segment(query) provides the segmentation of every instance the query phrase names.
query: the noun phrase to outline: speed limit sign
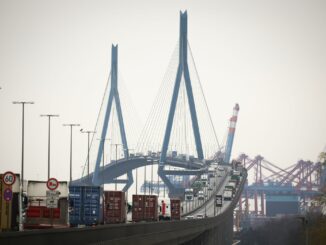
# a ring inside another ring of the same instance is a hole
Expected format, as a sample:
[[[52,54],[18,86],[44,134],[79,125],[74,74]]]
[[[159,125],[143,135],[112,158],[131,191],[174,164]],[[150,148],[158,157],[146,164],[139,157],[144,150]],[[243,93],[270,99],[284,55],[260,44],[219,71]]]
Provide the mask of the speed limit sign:
[[[14,184],[16,180],[16,177],[14,173],[10,171],[8,171],[4,173],[3,176],[3,183],[7,185],[9,185],[9,186]]]

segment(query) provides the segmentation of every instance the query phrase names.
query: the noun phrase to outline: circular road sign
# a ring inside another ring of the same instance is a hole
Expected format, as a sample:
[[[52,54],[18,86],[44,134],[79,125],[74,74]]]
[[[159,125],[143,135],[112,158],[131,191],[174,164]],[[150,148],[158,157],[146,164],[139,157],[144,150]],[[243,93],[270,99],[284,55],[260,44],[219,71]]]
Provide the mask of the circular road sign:
[[[4,184],[9,185],[9,186],[14,184],[16,180],[16,177],[14,173],[9,171],[8,171],[4,173],[3,176],[3,180]]]
[[[58,180],[54,178],[50,178],[47,182],[47,187],[50,191],[51,189],[52,191],[57,189],[59,185],[59,184]]]
[[[4,191],[4,200],[8,202],[10,202],[12,200],[13,194],[11,189],[10,188],[6,188]]]

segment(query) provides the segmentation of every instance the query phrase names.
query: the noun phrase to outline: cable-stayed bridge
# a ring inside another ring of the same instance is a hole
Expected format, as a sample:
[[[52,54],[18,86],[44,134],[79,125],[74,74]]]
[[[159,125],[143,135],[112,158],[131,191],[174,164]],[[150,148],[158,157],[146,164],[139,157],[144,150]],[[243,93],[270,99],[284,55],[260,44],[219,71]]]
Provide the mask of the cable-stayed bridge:
[[[128,125],[133,124],[133,119],[125,121],[124,104],[120,98],[118,64],[118,46],[112,45],[111,69],[106,93],[105,93],[95,129],[90,153],[94,161],[93,172],[89,173],[84,172],[84,176],[80,179],[74,181],[74,183],[99,185],[113,183],[125,184],[122,190],[126,191],[134,182],[132,170],[153,164],[157,166],[156,171],[160,178],[168,188],[170,196],[183,196],[185,190],[172,183],[173,176],[181,176],[190,182],[206,172],[211,162],[217,160],[216,157],[221,150],[210,115],[188,40],[187,12],[180,14],[180,33],[177,47],[173,54],[166,74],[148,119],[137,141],[135,148],[131,149],[127,132],[133,131]],[[111,144],[116,146],[110,153],[111,157],[115,155],[115,160],[105,161],[105,139],[111,139]],[[134,154],[130,153],[133,149]]]
[[[229,164],[239,106],[235,106],[230,124],[226,149],[222,149],[218,141],[188,40],[187,12],[180,13],[180,24],[179,39],[150,114],[141,133],[137,135],[137,121],[134,110],[128,102],[128,94],[122,89],[123,85],[120,73],[118,71],[118,45],[112,45],[110,73],[95,127],[82,177],[71,182],[70,185],[85,185],[124,184],[122,191],[128,191],[137,177],[137,169],[148,166],[155,166],[157,177],[166,187],[170,197],[184,198],[185,189],[204,174],[208,175],[208,170],[212,163],[222,168],[220,174],[214,173],[214,177],[209,178],[210,186],[204,187],[205,196],[203,200],[195,199],[191,203],[186,201],[182,203],[182,217],[204,214],[203,219],[184,220],[167,222],[158,222],[131,224],[106,225],[93,228],[71,229],[63,229],[59,231],[27,233],[18,233],[14,235],[1,235],[1,244],[19,243],[48,244],[67,243],[90,244],[203,244],[232,244],[233,236],[233,211],[239,199],[247,177],[246,169],[241,169],[241,178],[232,199],[224,202],[223,207],[216,210],[215,199],[216,195],[222,195],[225,187],[231,178],[232,166]],[[181,187],[176,179],[182,180],[185,184]],[[136,173],[135,179],[133,173],[134,169]],[[111,141],[108,145],[105,141]]]

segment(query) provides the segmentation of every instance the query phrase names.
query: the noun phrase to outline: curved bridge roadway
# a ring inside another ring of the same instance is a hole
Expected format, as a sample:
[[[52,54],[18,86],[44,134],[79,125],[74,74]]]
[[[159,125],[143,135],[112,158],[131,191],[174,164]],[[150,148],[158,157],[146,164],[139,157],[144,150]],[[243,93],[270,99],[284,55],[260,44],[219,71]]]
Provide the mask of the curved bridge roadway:
[[[104,166],[103,170],[103,166],[99,173],[99,179],[100,185],[104,183],[106,184],[111,183],[128,183],[128,180],[121,179],[123,180],[115,179],[135,169],[140,167],[149,166],[154,164],[158,164],[159,158],[155,158],[143,156],[141,157],[136,157],[125,159],[121,159],[116,162],[112,162]],[[200,162],[196,161],[188,162],[170,158],[167,158],[168,161],[167,164],[168,165],[176,167],[184,168],[187,169],[182,172],[195,175],[203,174],[206,170],[207,166]],[[90,173],[90,175],[78,179],[71,182],[72,185],[79,185],[92,184],[93,174],[94,173]],[[130,184],[128,185],[132,185],[132,179]],[[174,174],[172,169],[171,174]],[[181,173],[179,171],[175,173]]]

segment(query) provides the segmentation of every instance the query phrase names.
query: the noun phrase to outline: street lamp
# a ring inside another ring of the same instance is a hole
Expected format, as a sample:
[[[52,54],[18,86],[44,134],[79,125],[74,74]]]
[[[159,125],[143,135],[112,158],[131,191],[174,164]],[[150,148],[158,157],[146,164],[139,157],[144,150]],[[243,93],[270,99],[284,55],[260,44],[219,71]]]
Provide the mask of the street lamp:
[[[72,180],[72,128],[75,126],[80,126],[80,124],[63,124],[63,126],[69,126],[70,128],[70,183]]]
[[[90,134],[92,133],[96,133],[95,131],[91,131],[87,130],[89,131],[85,131],[82,129],[80,129],[80,132],[83,133],[87,133],[88,139],[88,146],[87,161],[87,169],[88,179],[89,177],[89,160],[90,144]]]
[[[116,155],[115,162],[117,165],[117,149],[118,145],[122,145],[123,144],[119,144],[115,143],[116,144],[112,144],[110,145],[115,145],[115,149]],[[115,191],[117,191],[117,182],[115,182]]]
[[[19,230],[22,231],[23,231],[23,227],[22,208],[22,200],[24,180],[24,114],[25,104],[34,104],[34,102],[20,101],[14,101],[13,104],[21,104],[22,106],[22,149],[21,168],[21,175],[20,188],[20,192],[19,199],[20,197],[19,204]]]
[[[50,179],[50,129],[51,121],[51,117],[59,117],[59,115],[51,114],[42,114],[39,116],[44,117],[48,117],[48,179]]]
[[[206,177],[207,179],[205,193],[206,193],[204,198],[205,202],[205,219],[207,216],[207,199],[209,199],[208,187],[209,185],[208,169],[208,168],[207,166],[206,169]]]

